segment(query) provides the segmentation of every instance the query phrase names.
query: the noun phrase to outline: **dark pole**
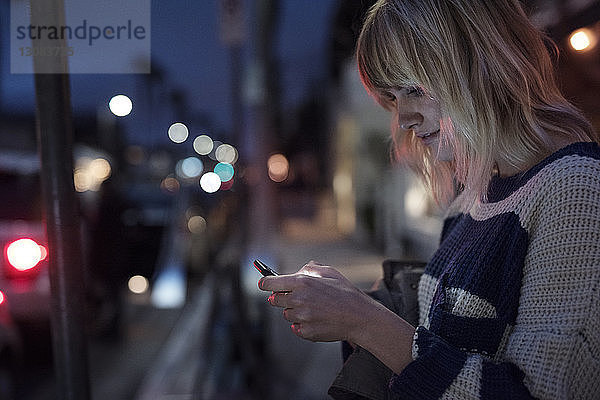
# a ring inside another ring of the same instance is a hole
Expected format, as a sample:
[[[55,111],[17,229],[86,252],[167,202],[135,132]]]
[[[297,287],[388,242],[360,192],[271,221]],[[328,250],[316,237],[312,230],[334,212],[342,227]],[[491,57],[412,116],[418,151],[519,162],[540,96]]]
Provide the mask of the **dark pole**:
[[[80,247],[81,243],[79,209],[74,187],[72,151],[72,123],[69,80],[65,51],[55,57],[34,57],[36,99],[37,133],[41,167],[42,192],[44,196],[46,227],[49,250],[49,267],[51,290],[51,317],[55,372],[57,380],[58,398],[66,400],[85,400],[90,398],[86,340],[83,321],[84,304],[83,279],[83,259]],[[39,26],[61,26],[65,24],[63,0],[31,0],[31,24]],[[44,40],[32,40],[34,47],[57,47],[57,40],[44,44]],[[61,45],[66,48],[64,40]]]
[[[276,194],[274,186],[267,175],[267,162],[269,155],[273,150],[276,133],[276,110],[278,106],[275,100],[275,82],[278,77],[278,73],[274,55],[273,47],[276,37],[277,19],[279,11],[277,0],[261,0],[256,2],[257,12],[256,53],[257,83],[259,94],[255,100],[254,107],[256,126],[252,134],[257,147],[252,158],[253,167],[259,174],[260,179],[250,187],[249,223],[252,228],[253,241],[264,250],[270,251],[270,245],[276,225]]]
[[[232,122],[233,130],[232,141],[234,145],[239,149],[242,142],[242,131],[244,124],[244,109],[242,99],[242,77],[244,72],[242,58],[242,49],[240,45],[234,45],[230,47],[231,71],[231,84],[232,92],[231,96],[232,106]]]
[[[243,75],[242,48],[246,40],[246,29],[244,19],[245,15],[243,1],[239,0],[220,0],[220,40],[228,47],[230,55],[231,79],[232,123],[232,133],[231,138],[232,144],[237,147],[241,146],[243,123],[243,114],[244,110],[242,98],[242,79]]]

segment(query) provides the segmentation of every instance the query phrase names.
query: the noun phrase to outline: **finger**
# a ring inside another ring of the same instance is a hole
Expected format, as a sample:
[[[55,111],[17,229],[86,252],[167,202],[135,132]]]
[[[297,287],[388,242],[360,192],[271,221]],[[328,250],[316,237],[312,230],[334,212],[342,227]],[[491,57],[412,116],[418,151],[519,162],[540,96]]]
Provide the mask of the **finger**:
[[[283,310],[283,316],[288,322],[295,323],[304,323],[309,322],[309,313],[299,308],[288,307]]]
[[[318,262],[312,260],[305,264],[299,272],[308,275],[327,278],[340,278],[340,273],[332,267],[318,263]]]
[[[281,292],[288,291],[292,291],[292,286],[294,279],[294,275],[281,275],[277,276],[269,276],[261,278],[258,282],[259,289],[266,291]]]
[[[310,324],[294,323],[291,326],[292,332],[297,336],[303,339],[315,342],[319,341],[318,337],[313,329]]]
[[[317,341],[317,339],[315,335],[314,336],[313,331],[310,326],[311,325],[307,325],[300,323],[292,323],[291,328],[292,332],[297,336],[303,339],[313,341]]]
[[[284,308],[288,308],[292,306],[293,300],[291,296],[291,292],[273,292],[268,298],[268,302],[272,305],[278,307]]]
[[[303,328],[301,324],[299,323],[294,323],[291,325],[291,329],[293,333],[301,338],[304,338],[302,334],[302,330]]]
[[[296,289],[304,287],[310,283],[312,279],[316,276],[318,277],[318,274],[311,274],[303,273],[302,270],[294,274],[287,275],[271,276],[264,277],[259,280],[258,285],[261,290],[277,292],[291,292]]]
[[[285,308],[283,311],[283,318],[289,322],[291,322],[293,323],[298,321],[295,318],[295,316],[294,309],[292,308]]]

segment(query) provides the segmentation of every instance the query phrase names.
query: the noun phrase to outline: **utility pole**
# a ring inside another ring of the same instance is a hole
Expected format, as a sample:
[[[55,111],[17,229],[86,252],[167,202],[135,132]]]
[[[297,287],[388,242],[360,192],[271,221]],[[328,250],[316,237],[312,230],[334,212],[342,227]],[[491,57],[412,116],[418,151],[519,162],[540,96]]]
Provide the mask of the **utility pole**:
[[[267,251],[271,240],[274,236],[274,230],[278,228],[276,218],[277,214],[276,194],[274,185],[267,176],[267,161],[269,153],[273,151],[273,143],[277,133],[277,112],[279,105],[276,100],[276,84],[278,77],[278,71],[273,52],[274,40],[277,36],[276,32],[279,10],[277,0],[258,0],[257,5],[256,62],[255,61],[258,96],[254,105],[256,124],[253,134],[256,147],[256,153],[253,157],[253,166],[258,173],[259,178],[256,184],[249,189],[251,194],[250,209],[250,223],[252,227],[252,234],[257,244],[262,244]]]
[[[33,39],[36,100],[37,134],[41,166],[42,191],[44,195],[46,227],[49,250],[49,269],[51,289],[51,317],[54,364],[57,381],[57,397],[63,400],[88,400],[90,395],[86,338],[84,328],[83,258],[80,247],[81,239],[78,200],[75,193],[73,177],[72,140],[73,135],[66,41],[44,39]],[[31,0],[31,25],[36,26],[65,26],[64,0]],[[43,52],[44,47],[65,49],[50,56]]]
[[[230,55],[231,79],[231,90],[233,133],[231,141],[234,145],[239,148],[241,141],[241,133],[243,126],[242,80],[243,75],[242,54],[242,47],[247,38],[246,29],[244,19],[243,1],[239,0],[220,0],[220,31],[221,41],[228,47]]]

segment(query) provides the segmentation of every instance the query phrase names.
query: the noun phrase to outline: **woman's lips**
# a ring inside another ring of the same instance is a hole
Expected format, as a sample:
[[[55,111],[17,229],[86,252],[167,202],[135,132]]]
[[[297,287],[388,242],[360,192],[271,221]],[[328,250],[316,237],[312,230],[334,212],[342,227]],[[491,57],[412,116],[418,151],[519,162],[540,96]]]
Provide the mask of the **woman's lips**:
[[[420,136],[419,137],[423,142],[426,145],[430,145],[435,141],[438,139],[439,133],[440,132],[438,129],[437,131]]]

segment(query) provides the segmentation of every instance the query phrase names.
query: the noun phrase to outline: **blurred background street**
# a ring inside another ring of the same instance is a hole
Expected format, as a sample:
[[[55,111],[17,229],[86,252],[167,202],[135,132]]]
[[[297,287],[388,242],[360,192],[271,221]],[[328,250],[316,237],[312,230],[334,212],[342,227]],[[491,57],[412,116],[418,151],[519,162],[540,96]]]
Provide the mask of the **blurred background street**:
[[[278,309],[271,308],[256,284],[260,276],[251,263],[257,257],[281,273],[293,273],[311,259],[334,266],[359,287],[367,290],[382,274],[382,261],[389,258],[426,261],[436,249],[443,213],[412,173],[390,162],[389,116],[363,90],[352,55],[361,21],[372,0],[131,0],[127,11],[120,1],[51,0],[65,8],[67,25],[127,26],[128,21],[144,31],[144,47],[117,50],[117,39],[85,45],[86,51],[102,54],[101,61],[72,57],[67,77],[71,102],[61,112],[68,116],[72,139],[68,160],[55,160],[53,167],[69,166],[66,188],[76,201],[69,211],[76,214],[75,239],[61,244],[82,256],[71,268],[81,273],[82,300],[74,305],[87,351],[83,365],[57,364],[56,349],[64,347],[54,304],[58,295],[50,265],[58,238],[48,236],[48,210],[59,209],[59,193],[43,194],[41,187],[49,182],[48,164],[43,162],[39,110],[55,103],[36,90],[36,74],[22,70],[34,65],[27,48],[14,44],[28,26],[29,0],[0,1],[0,243],[3,253],[0,263],[0,400],[54,400],[62,398],[60,378],[75,370],[88,378],[90,398],[118,400],[185,399],[323,399],[342,362],[340,343],[311,343],[295,337]],[[600,130],[598,95],[600,91],[600,0],[528,0],[523,1],[534,22],[545,30],[561,50],[556,69],[565,93]]]

